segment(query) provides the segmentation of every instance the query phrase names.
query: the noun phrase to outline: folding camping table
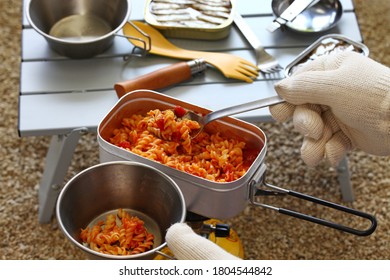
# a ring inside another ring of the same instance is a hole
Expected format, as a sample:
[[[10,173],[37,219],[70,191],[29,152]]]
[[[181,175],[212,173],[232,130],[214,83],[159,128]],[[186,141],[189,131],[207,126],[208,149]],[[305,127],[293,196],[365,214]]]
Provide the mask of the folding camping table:
[[[107,51],[93,58],[76,60],[61,56],[50,49],[46,41],[29,25],[24,13],[23,20],[19,107],[19,120],[18,129],[21,137],[50,135],[52,138],[47,154],[45,166],[39,189],[39,222],[44,223],[49,222],[53,214],[57,197],[64,183],[64,178],[71,162],[74,151],[82,134],[87,133],[95,133],[99,123],[118,99],[113,87],[116,82],[136,77],[177,62],[175,59],[150,55],[141,58],[132,56],[129,61],[123,60],[132,52],[133,46],[124,38],[116,36],[113,45]],[[273,33],[266,31],[266,27],[273,19],[270,0],[255,1],[251,0],[236,1],[237,10],[253,30],[269,53],[275,56],[285,68],[298,54],[322,35],[330,33],[342,34],[356,41],[363,41],[355,14],[352,0],[341,0],[344,12],[339,24],[334,28],[323,34],[310,35],[277,31]],[[217,70],[208,68],[205,74],[196,77],[189,81],[162,91],[166,94],[213,110],[269,96],[275,95],[273,87],[276,79],[269,79],[261,75],[251,84],[226,78]],[[169,39],[175,44],[181,47],[190,49],[233,53],[255,63],[254,53],[245,39],[233,24],[230,34],[226,39],[211,41]],[[347,162],[345,158],[338,168],[342,197],[347,201],[354,200]],[[267,108],[236,115],[240,119],[255,123],[273,121]],[[138,0],[132,2],[131,20],[143,20],[144,8],[144,1]],[[25,8],[28,0],[24,0]]]

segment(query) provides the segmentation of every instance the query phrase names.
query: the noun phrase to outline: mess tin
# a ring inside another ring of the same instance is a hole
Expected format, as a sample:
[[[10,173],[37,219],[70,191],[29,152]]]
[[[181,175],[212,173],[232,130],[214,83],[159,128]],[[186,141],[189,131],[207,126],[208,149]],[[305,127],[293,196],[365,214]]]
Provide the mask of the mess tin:
[[[286,66],[285,71],[286,76],[291,76],[297,68],[301,67],[306,63],[324,55],[327,55],[334,52],[353,51],[361,54],[365,56],[369,56],[369,50],[367,46],[359,42],[357,42],[343,35],[337,34],[328,34],[323,36],[318,39],[303,51],[292,61]]]
[[[267,147],[267,137],[259,127],[232,117],[226,117],[208,124],[205,129],[209,133],[219,132],[223,135],[246,142],[246,148],[256,151],[257,157],[244,175],[235,181],[223,183],[207,180],[167,166],[155,161],[153,161],[114,145],[109,142],[113,130],[120,127],[122,118],[137,114],[145,114],[151,110],[158,109],[162,110],[171,109],[177,106],[202,114],[208,114],[210,110],[182,101],[154,91],[146,90],[136,90],[123,96],[101,121],[98,127],[98,138],[100,158],[101,162],[124,160],[139,162],[154,167],[170,177],[177,183],[185,198],[187,211],[206,217],[221,219],[228,218],[238,215],[249,203],[284,214],[361,236],[365,236],[374,232],[377,223],[375,217],[353,209],[304,194],[274,186],[265,182],[265,174],[266,168],[265,159]],[[370,222],[370,226],[366,230],[357,229],[287,209],[276,207],[258,202],[255,198],[268,195],[287,195],[335,209],[348,214],[362,218]]]

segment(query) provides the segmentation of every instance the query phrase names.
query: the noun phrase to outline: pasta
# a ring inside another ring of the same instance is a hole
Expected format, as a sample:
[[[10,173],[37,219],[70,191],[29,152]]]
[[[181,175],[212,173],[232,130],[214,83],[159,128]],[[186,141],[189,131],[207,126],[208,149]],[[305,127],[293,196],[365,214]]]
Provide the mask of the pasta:
[[[141,253],[151,249],[153,247],[154,235],[148,232],[144,226],[144,222],[136,216],[130,216],[127,212],[122,209],[118,209],[117,215],[112,214],[108,214],[105,221],[100,221],[91,228],[81,229],[80,237],[82,241],[92,249],[98,252],[114,255],[132,255]],[[117,217],[119,218],[117,223]]]
[[[124,117],[119,128],[114,129],[112,137],[109,139],[110,143],[144,157],[161,163],[168,166],[211,181],[220,182],[230,182],[238,179],[244,175],[255,158],[253,155],[249,156],[244,155],[246,151],[245,142],[236,139],[224,137],[218,133],[211,134],[204,131],[199,134],[196,138],[191,139],[191,131],[197,129],[201,126],[195,121],[190,120],[183,117],[185,110],[179,106],[173,109],[161,110],[157,109],[151,110],[145,115],[135,114],[128,117]]]

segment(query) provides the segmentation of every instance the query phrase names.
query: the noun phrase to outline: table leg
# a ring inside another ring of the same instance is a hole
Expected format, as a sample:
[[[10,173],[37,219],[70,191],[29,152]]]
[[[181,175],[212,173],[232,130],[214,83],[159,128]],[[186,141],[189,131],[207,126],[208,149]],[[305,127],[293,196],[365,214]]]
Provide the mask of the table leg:
[[[339,184],[340,184],[340,188],[342,197],[345,202],[350,202],[354,201],[354,197],[352,185],[350,179],[350,175],[347,158],[345,157],[339,164],[337,168]]]
[[[53,215],[57,198],[59,194],[74,153],[75,149],[82,134],[86,133],[89,129],[83,128],[73,130],[70,134],[64,135],[56,135],[52,137],[51,142],[46,157],[44,173],[40,183],[39,192],[39,210],[38,217],[40,223],[49,223]]]

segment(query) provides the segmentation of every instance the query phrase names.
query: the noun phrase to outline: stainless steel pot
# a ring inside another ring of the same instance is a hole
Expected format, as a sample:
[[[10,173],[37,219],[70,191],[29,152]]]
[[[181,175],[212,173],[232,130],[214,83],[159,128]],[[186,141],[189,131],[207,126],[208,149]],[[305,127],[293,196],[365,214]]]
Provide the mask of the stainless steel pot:
[[[224,183],[213,182],[175,169],[135,154],[114,145],[109,142],[113,130],[119,127],[123,117],[127,117],[133,114],[144,114],[150,110],[173,108],[178,105],[186,109],[205,114],[209,114],[210,110],[176,99],[154,91],[146,90],[137,90],[124,95],[103,119],[98,126],[98,139],[101,163],[118,160],[126,160],[144,163],[160,170],[171,177],[178,185],[182,191],[186,201],[187,210],[202,216],[221,219],[230,218],[240,213],[249,203],[274,210],[280,213],[292,216],[358,235],[369,235],[376,229],[376,221],[374,216],[339,205],[306,195],[274,186],[265,182],[265,173],[266,169],[265,160],[267,145],[267,138],[263,131],[257,126],[231,117],[227,117],[210,123],[205,129],[212,133],[218,132],[245,141],[248,148],[257,153],[257,157],[244,176],[232,182]],[[276,207],[256,202],[256,196],[264,195],[288,195],[309,201],[369,220],[371,224],[367,230],[359,230],[286,209]]]
[[[343,12],[342,6],[339,0],[322,0],[315,2],[301,13],[292,21],[286,23],[285,26],[289,29],[301,33],[307,33],[311,34],[324,32],[336,26],[342,16]],[[290,6],[293,1],[291,0],[272,0],[271,7],[274,14],[276,18],[282,15],[283,12]]]
[[[172,179],[155,168],[139,163],[124,161],[103,163],[93,166],[79,173],[66,184],[59,195],[56,207],[57,220],[61,229],[67,238],[76,246],[86,253],[89,258],[96,259],[152,259],[158,254],[165,255],[160,250],[166,246],[165,237],[166,231],[172,224],[185,221],[186,209],[184,198],[180,189]],[[127,256],[121,256],[109,255],[97,252],[82,244],[80,238],[80,229],[93,225],[100,220],[104,220],[106,215],[121,208],[143,220],[148,231],[154,235],[154,245],[152,249],[143,253]]]
[[[131,7],[130,0],[66,0],[31,0],[27,6],[26,13],[28,20],[33,28],[46,39],[50,47],[57,52],[62,55],[74,58],[86,58],[94,56],[101,53],[109,47],[110,47],[116,34],[124,25],[127,22],[130,15]]]

